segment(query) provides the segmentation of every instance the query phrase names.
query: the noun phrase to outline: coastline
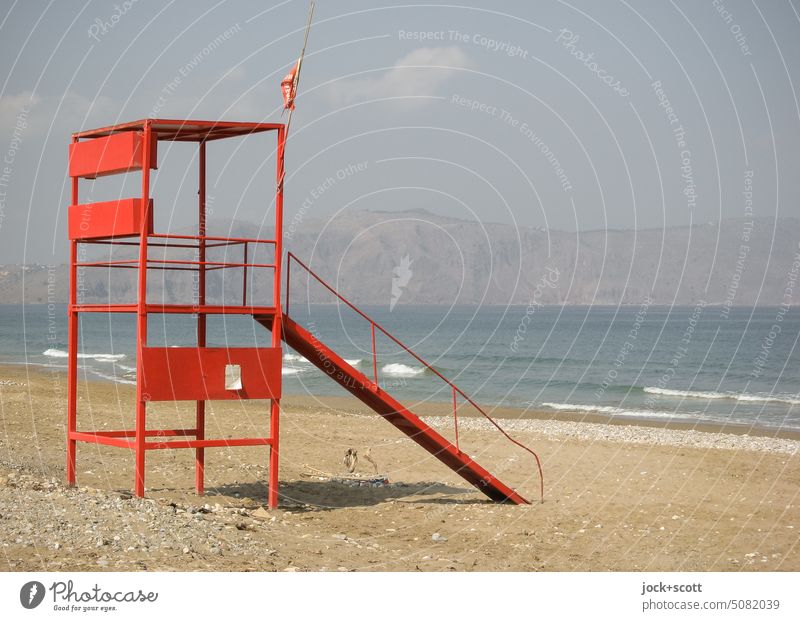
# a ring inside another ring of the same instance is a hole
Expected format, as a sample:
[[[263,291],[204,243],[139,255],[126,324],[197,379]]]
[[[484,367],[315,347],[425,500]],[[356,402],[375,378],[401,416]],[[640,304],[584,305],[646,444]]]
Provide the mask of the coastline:
[[[687,431],[720,435],[747,436],[800,441],[800,430],[736,423],[723,423],[669,419],[659,419],[631,416],[617,416],[577,411],[533,409],[479,403],[484,410],[503,425],[511,424],[510,428],[520,431],[535,431],[532,424],[514,424],[526,421],[545,421],[575,425],[585,424],[618,427],[651,428],[672,431]],[[302,408],[318,402],[326,407],[344,412],[358,412],[371,416],[376,414],[357,399],[349,395],[319,395],[284,393],[283,401],[286,406]],[[66,370],[62,368],[53,368],[37,363],[26,365],[15,363],[0,363],[0,369],[4,369],[3,374],[12,377],[41,373],[52,377],[53,375],[66,377]],[[451,402],[427,401],[421,404],[406,404],[416,413],[424,418],[451,420],[453,415]],[[127,381],[119,382],[100,376],[92,376],[82,380],[89,384],[126,386],[136,384]],[[470,406],[461,404],[458,413],[460,419],[483,419],[482,415]]]
[[[782,429],[760,426],[750,426],[736,423],[720,424],[709,422],[694,422],[685,420],[641,418],[630,416],[616,416],[565,410],[549,410],[517,408],[504,406],[486,406],[480,404],[490,415],[503,425],[509,424],[511,429],[515,428],[521,431],[533,431],[535,426],[524,421],[540,421],[560,423],[567,423],[574,426],[583,424],[622,427],[648,428],[675,431],[689,431],[702,433],[782,439],[800,441],[800,431],[792,429]],[[331,396],[327,395],[318,398],[313,396],[288,394],[284,397],[291,404],[301,404],[318,399],[329,407],[339,408],[343,411],[361,408],[367,415],[372,411],[351,396]],[[452,404],[441,402],[427,402],[410,408],[424,418],[452,420]],[[459,419],[484,419],[479,413],[469,406],[460,406],[458,411]]]

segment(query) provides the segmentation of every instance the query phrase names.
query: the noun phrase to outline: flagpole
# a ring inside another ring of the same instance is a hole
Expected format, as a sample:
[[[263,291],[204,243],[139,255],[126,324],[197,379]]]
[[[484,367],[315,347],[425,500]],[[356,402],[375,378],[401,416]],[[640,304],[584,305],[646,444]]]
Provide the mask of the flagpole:
[[[292,86],[291,93],[293,96],[292,102],[296,96],[299,83],[300,73],[307,44],[315,6],[315,0],[311,0],[308,13],[307,24],[305,29],[304,40],[300,55],[298,59]],[[284,148],[288,138],[294,107],[290,107],[284,134],[283,144]],[[285,174],[285,168],[278,185],[279,190],[283,185]]]

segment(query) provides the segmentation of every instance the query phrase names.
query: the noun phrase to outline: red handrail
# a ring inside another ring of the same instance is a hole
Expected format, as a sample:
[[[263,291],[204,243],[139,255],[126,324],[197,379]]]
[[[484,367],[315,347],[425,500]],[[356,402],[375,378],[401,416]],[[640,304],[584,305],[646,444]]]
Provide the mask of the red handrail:
[[[372,338],[373,369],[375,376],[376,387],[378,386],[377,367],[377,354],[375,346],[374,329],[379,329],[382,333],[452,388],[456,439],[458,443],[458,427],[456,395],[460,395],[482,415],[511,442],[529,453],[535,458],[540,481],[540,499],[543,503],[543,496],[544,484],[540,458],[537,453],[514,438],[510,435],[466,393],[417,354],[413,350],[391,334],[377,322],[354,305],[326,282],[291,252],[287,252],[286,314],[289,315],[289,299],[291,271],[291,264],[293,260],[297,263],[311,276],[355,312],[371,324]]]
[[[192,241],[219,242],[218,246],[248,243],[267,244],[276,245],[276,240],[268,239],[250,238],[228,237],[200,235],[176,234],[149,233],[148,238],[159,239]],[[130,241],[126,239],[109,238],[87,239],[75,240],[81,244],[133,245],[139,245],[139,241]],[[184,246],[176,244],[155,244],[148,241],[148,246],[167,246],[196,248],[196,245]],[[212,244],[206,243],[206,247],[212,247]]]
[[[168,239],[193,240],[218,241],[223,242],[231,242],[242,243],[247,242],[251,243],[270,244],[275,245],[277,240],[252,238],[226,237],[202,235],[161,234],[151,233],[148,237]]]
[[[209,261],[204,258],[204,253],[199,260],[158,259],[145,257],[145,266],[146,270],[201,271],[208,272],[221,269],[234,268],[242,268],[242,307],[247,306],[248,290],[248,268],[263,268],[276,270],[276,263],[257,263],[249,261],[249,244],[276,244],[275,240],[249,238],[228,238],[204,235],[150,234],[148,237],[168,240],[162,243],[149,243],[148,246],[197,249],[205,250],[209,248],[225,246],[242,246],[243,257],[241,262],[223,261]],[[140,259],[122,259],[112,260],[104,260],[75,262],[76,267],[94,267],[139,269]],[[112,239],[82,240],[80,243],[132,245],[141,245],[137,242]],[[197,241],[197,244],[169,242],[174,239],[185,241]]]
[[[192,265],[218,267],[241,268],[253,267],[254,268],[267,268],[274,269],[275,264],[248,263],[234,262],[201,261],[179,260],[154,259],[147,259],[147,266],[149,270],[154,268],[149,264],[174,265]],[[106,261],[84,262],[75,263],[79,267],[105,267],[109,268],[118,267],[123,267],[127,265],[134,265],[138,264],[138,260],[116,260]]]

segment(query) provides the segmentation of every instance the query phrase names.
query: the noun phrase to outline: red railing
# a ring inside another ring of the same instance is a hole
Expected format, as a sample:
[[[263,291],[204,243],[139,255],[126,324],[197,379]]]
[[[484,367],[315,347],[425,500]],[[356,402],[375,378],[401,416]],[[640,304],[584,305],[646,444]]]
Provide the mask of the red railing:
[[[264,244],[276,246],[275,240],[269,240],[253,238],[235,238],[201,235],[153,234],[148,235],[148,247],[191,249],[206,249],[231,246],[242,246],[242,261],[232,261],[184,260],[170,259],[158,259],[147,257],[146,266],[148,270],[195,271],[202,269],[207,272],[221,269],[242,268],[242,306],[247,306],[247,284],[248,268],[258,268],[275,269],[275,263],[257,263],[248,261],[249,244]],[[139,259],[119,259],[76,262],[76,267],[93,267],[138,269]],[[139,241],[132,241],[121,239],[105,238],[107,239],[88,239],[79,242],[85,244],[133,246],[140,246]],[[152,243],[149,239],[161,239],[166,241]]]
[[[514,438],[507,432],[467,394],[455,384],[388,331],[372,318],[358,308],[332,287],[292,253],[288,251],[287,256],[286,297],[286,315],[289,316],[291,270],[292,262],[296,262],[300,266],[312,277],[358,315],[370,323],[374,387],[379,390],[377,355],[375,329],[379,331],[439,378],[450,387],[452,395],[455,441],[456,448],[460,453],[459,439],[458,416],[457,412],[459,395],[488,421],[512,443],[531,454],[534,458],[537,466],[540,483],[540,499],[543,503],[543,496],[544,484],[540,458],[534,451]]]

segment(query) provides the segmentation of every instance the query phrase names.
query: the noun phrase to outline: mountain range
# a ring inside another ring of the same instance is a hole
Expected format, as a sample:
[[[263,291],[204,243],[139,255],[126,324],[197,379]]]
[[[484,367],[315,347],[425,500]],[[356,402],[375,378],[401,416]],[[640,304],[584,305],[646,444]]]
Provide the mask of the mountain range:
[[[328,220],[297,216],[285,224],[285,246],[355,303],[393,306],[397,304],[494,304],[637,305],[642,303],[692,305],[701,301],[707,304],[737,306],[796,304],[797,295],[785,299],[788,286],[800,293],[797,283],[800,254],[800,218],[729,219],[692,226],[637,230],[558,231],[446,217],[421,209],[400,212],[348,211]],[[0,300],[4,303],[66,302],[68,271],[65,265],[4,265],[0,267]],[[84,301],[131,300],[135,297],[135,270],[82,269],[82,294]],[[191,303],[197,287],[190,272],[150,271],[148,297],[155,301]],[[209,277],[209,302],[240,303],[243,272],[236,268],[212,272]],[[271,231],[249,222],[210,222],[209,235],[271,238]],[[332,296],[316,283],[308,286],[295,265],[292,280],[292,301],[309,299],[316,303],[333,302]],[[250,269],[248,289],[253,302],[268,298],[272,280],[265,269]],[[241,246],[209,251],[209,260],[241,261]],[[152,249],[150,257],[193,258],[185,251]],[[268,253],[251,254],[251,261],[270,263]],[[114,258],[136,256],[123,249],[114,253]]]

